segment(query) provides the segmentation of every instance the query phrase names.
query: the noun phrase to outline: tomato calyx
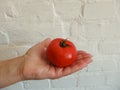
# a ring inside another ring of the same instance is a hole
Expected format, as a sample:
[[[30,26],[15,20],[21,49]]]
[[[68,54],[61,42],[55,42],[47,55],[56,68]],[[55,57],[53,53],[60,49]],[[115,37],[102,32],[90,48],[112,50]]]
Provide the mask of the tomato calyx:
[[[61,40],[60,43],[60,47],[64,48],[71,45],[67,44],[66,43],[67,39],[63,39],[65,40]]]

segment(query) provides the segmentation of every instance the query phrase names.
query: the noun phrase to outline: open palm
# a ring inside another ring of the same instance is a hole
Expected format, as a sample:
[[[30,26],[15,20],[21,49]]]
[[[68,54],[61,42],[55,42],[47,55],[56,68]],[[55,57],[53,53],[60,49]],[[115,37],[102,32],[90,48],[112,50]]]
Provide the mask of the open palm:
[[[50,64],[46,58],[45,55],[45,51],[50,42],[50,39],[48,38],[29,49],[27,53],[24,56],[25,61],[23,66],[23,70],[22,71],[24,79],[38,79],[36,80],[41,79],[54,79],[62,77],[73,73],[79,70],[80,70],[88,65],[91,61],[91,55],[83,51],[78,50],[77,53],[77,58],[76,60],[72,65],[65,67],[62,68],[58,67],[55,66]]]

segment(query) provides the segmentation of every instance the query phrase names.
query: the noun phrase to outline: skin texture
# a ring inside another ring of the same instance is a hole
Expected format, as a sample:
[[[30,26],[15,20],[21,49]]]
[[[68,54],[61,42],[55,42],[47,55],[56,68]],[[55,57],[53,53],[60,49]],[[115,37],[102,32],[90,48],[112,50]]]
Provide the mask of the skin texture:
[[[54,66],[50,64],[45,56],[45,53],[46,49],[51,41],[49,38],[48,38],[43,41],[37,44],[31,48],[22,56],[17,57],[12,59],[0,61],[0,88],[2,88],[10,85],[20,81],[27,80],[34,80],[51,79],[56,79],[65,76],[69,75],[84,68],[85,67],[92,61],[91,58],[92,56],[90,54],[83,51],[78,50],[77,53],[77,58],[75,62],[71,65],[62,68]]]

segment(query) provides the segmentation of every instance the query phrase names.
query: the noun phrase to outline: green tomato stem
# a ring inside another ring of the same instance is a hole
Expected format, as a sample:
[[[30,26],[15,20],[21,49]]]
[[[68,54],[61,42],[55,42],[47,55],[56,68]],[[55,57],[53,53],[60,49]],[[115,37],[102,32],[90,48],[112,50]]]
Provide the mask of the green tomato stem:
[[[66,44],[67,39],[62,40],[60,41],[60,45],[63,49],[64,48],[68,46],[70,45],[68,44]]]

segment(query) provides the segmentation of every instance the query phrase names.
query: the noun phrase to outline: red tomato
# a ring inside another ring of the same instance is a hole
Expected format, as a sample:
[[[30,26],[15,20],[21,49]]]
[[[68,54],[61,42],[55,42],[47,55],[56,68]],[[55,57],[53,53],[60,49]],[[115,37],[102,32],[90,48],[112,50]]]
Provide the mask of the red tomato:
[[[75,45],[70,41],[66,39],[61,38],[57,38],[53,40],[52,40],[48,47],[46,51],[46,55],[49,61],[54,65],[60,67],[64,67],[72,64],[76,59],[77,54]]]

